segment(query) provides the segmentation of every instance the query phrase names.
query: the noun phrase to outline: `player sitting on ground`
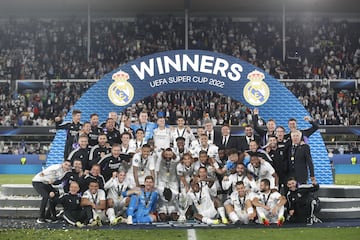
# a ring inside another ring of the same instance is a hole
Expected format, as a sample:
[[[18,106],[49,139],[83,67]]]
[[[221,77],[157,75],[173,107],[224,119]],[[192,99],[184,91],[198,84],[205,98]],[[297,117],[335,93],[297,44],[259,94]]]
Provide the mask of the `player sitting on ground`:
[[[284,206],[286,202],[285,197],[278,192],[271,192],[270,185],[270,181],[267,179],[262,179],[260,183],[260,193],[253,198],[252,203],[256,208],[258,218],[259,222],[267,226],[271,223],[277,223],[281,227],[285,219],[284,216]]]
[[[248,221],[253,221],[256,215],[252,206],[251,201],[247,193],[246,192],[246,188],[243,181],[238,181],[236,184],[236,191],[232,192],[232,193],[229,198],[225,201],[224,205],[227,213],[228,213],[230,220],[235,224],[247,224],[250,222]]]

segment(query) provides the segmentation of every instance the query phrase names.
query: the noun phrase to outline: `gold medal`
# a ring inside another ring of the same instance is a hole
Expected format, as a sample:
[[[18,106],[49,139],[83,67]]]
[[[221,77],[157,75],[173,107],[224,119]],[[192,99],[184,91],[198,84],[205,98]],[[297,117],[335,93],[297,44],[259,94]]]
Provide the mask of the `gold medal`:
[[[295,161],[293,160],[295,159],[292,155],[291,160],[291,161]]]
[[[141,175],[144,175],[144,171],[141,171]]]
[[[170,172],[168,172],[167,171],[166,176],[170,176]]]

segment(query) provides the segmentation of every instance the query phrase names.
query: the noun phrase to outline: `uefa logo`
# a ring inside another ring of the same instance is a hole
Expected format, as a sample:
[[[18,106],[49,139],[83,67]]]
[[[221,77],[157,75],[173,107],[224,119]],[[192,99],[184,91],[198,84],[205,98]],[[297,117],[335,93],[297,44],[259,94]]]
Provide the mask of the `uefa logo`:
[[[120,71],[112,75],[112,78],[115,82],[111,84],[108,90],[108,96],[111,102],[116,105],[119,106],[124,106],[129,104],[132,100],[134,96],[134,91],[133,86],[129,83],[128,82],[129,76],[126,72]]]
[[[250,104],[254,106],[258,106],[262,105],[267,102],[268,99],[270,95],[270,91],[268,85],[264,82],[262,81],[265,79],[265,75],[259,71],[255,70],[251,72],[250,72],[247,77],[250,81],[245,86],[243,90],[243,94],[246,101]]]

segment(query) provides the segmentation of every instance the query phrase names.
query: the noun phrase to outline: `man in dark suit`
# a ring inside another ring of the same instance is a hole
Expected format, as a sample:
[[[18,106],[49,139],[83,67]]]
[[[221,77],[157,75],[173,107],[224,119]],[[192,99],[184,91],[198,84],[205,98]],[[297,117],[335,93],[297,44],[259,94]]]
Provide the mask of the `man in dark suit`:
[[[310,151],[309,145],[305,144],[301,144],[301,138],[302,134],[299,130],[291,131],[291,136],[292,144],[287,147],[287,150],[284,151],[287,153],[288,167],[288,177],[294,177],[298,183],[302,184],[306,184],[308,179],[309,173],[310,171],[310,176],[312,184],[316,184],[316,180],[314,174],[314,167]]]
[[[245,152],[245,151],[249,150],[249,143],[252,141],[256,141],[259,145],[261,140],[260,137],[258,135],[254,135],[254,133],[253,129],[251,125],[246,125],[244,131],[245,135],[244,136],[240,136],[238,140],[238,147],[241,152]]]
[[[209,119],[204,121],[204,126],[206,135],[207,135],[210,142],[211,143],[215,143],[215,139],[219,137],[220,135],[220,133],[219,132],[214,130],[213,126],[213,122]]]
[[[231,136],[230,132],[231,132],[230,126],[228,124],[224,124],[221,129],[221,135],[215,135],[215,139],[214,144],[221,148],[228,149],[234,148],[238,150],[239,150],[238,142],[236,137],[235,136]]]

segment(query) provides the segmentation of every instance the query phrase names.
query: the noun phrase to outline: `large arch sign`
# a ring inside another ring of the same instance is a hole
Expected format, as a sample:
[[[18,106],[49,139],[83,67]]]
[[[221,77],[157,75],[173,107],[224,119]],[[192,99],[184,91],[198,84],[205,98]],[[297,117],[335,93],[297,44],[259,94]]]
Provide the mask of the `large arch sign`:
[[[306,128],[311,126],[302,118],[309,114],[292,93],[274,78],[265,72],[248,63],[227,55],[207,51],[187,50],[181,50],[158,53],[140,58],[124,65],[105,76],[89,89],[76,103],[73,108],[82,110],[82,119],[88,119],[91,113],[98,113],[101,121],[106,120],[109,111],[121,112],[128,106],[150,95],[163,91],[180,89],[185,90],[207,90],[220,93],[239,101],[251,108],[257,107],[265,120],[272,118],[276,120],[277,125],[287,126],[287,120],[292,117],[297,118],[299,128]],[[323,140],[319,132],[315,132],[311,137],[309,141],[315,167],[315,175],[320,183],[332,183],[332,174],[328,156]],[[65,131],[58,131],[51,147],[47,160],[47,164],[60,163],[62,159],[65,140]],[[71,113],[69,113],[65,120],[71,120]]]

